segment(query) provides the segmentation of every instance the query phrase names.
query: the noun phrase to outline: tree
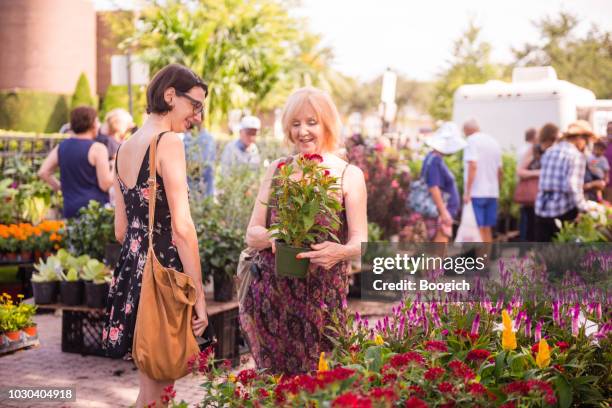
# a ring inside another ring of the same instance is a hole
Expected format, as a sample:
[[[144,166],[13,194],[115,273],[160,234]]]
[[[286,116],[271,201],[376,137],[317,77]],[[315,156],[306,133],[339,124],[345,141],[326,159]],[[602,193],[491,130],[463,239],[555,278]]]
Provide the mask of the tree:
[[[95,103],[93,98],[91,94],[91,88],[85,73],[81,73],[78,79],[73,96],[71,102],[71,110],[78,106],[90,106],[95,108],[97,104]]]
[[[274,0],[205,0],[191,1],[171,0],[163,1],[156,0],[142,10],[134,27],[133,36],[127,36],[123,42],[142,52],[154,72],[169,63],[178,63],[188,66],[201,76],[209,85],[209,96],[207,100],[207,122],[221,123],[230,109],[265,110],[277,105],[295,88],[305,84],[326,85],[332,52],[319,46],[319,38],[308,33],[301,21],[290,16],[287,3]],[[124,26],[119,34],[130,33]]]
[[[576,38],[575,31],[580,24],[578,17],[566,12],[561,12],[558,16],[554,17],[547,16],[533,23],[540,30],[541,43],[537,44],[527,43],[520,49],[512,49],[516,60],[516,66],[553,66],[559,78],[563,79],[592,90],[600,99],[612,98],[612,33],[601,31],[596,25],[592,25],[584,38]]]
[[[452,58],[449,62],[449,67],[442,72],[435,84],[433,101],[429,109],[430,114],[436,119],[445,120],[450,120],[452,116],[453,96],[458,87],[464,84],[481,83],[499,76],[499,68],[490,62],[491,47],[489,43],[479,41],[479,36],[481,28],[471,21],[461,37],[455,41],[452,53]]]

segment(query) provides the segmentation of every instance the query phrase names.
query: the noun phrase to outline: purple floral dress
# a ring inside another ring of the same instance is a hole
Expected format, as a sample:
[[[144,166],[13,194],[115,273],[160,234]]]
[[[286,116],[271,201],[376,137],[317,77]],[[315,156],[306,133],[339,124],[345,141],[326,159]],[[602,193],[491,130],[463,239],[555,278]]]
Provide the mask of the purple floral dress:
[[[239,315],[241,327],[258,368],[266,368],[272,373],[296,374],[316,370],[320,352],[330,352],[333,347],[326,335],[331,334],[327,327],[332,324],[331,317],[335,311],[341,325],[345,325],[346,299],[348,291],[348,261],[340,262],[330,269],[325,269],[311,265],[307,279],[278,277],[275,272],[275,257],[270,248],[258,252],[255,259],[261,270],[261,277],[254,279],[247,293]],[[347,241],[347,226],[345,209],[340,213],[341,225],[336,234],[343,244]],[[276,213],[273,208],[270,212],[271,223],[275,221]]]
[[[102,345],[109,357],[131,359],[131,353],[136,317],[140,294],[143,270],[145,265],[148,248],[147,232],[148,228],[148,208],[149,188],[148,184],[149,168],[149,153],[148,148],[140,169],[135,187],[128,189],[118,176],[120,188],[125,204],[128,223],[128,227],[119,259],[114,271],[106,306],[106,320],[103,330]],[[155,253],[162,265],[182,271],[182,266],[177,249],[172,240],[171,218],[162,178],[157,173],[157,187],[155,217],[154,238]],[[157,139],[158,144],[162,134]]]

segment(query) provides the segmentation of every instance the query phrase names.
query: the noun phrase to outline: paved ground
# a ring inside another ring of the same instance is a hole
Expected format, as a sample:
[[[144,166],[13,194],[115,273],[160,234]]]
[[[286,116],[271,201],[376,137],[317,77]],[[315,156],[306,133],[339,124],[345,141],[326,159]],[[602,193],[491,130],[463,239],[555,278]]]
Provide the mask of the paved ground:
[[[61,352],[61,314],[43,314],[35,317],[39,330],[40,346],[0,357],[0,390],[13,386],[30,387],[76,387],[77,403],[17,403],[5,400],[6,394],[0,395],[0,407],[13,408],[38,407],[90,407],[94,408],[119,407],[128,407],[135,402],[138,392],[138,377],[132,362]],[[200,378],[189,376],[176,382],[177,400],[183,399],[192,406],[200,401],[201,394],[199,390]],[[372,302],[351,301],[348,306],[363,315],[378,316],[389,313],[391,305]],[[253,360],[244,355],[242,360],[248,360],[236,370],[253,367]]]

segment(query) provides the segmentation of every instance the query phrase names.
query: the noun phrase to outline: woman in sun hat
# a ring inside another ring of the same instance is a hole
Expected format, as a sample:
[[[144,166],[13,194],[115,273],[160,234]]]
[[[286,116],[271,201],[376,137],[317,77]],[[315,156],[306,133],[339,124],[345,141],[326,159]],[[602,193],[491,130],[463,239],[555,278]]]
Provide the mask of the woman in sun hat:
[[[438,210],[439,217],[425,218],[429,239],[433,242],[447,242],[452,235],[452,226],[453,220],[458,214],[460,201],[455,178],[443,160],[444,156],[451,155],[458,152],[466,147],[467,143],[461,136],[461,132],[458,126],[451,122],[446,122],[429,138],[424,142],[433,149],[424,158],[421,174],[421,178],[427,185],[432,199]]]

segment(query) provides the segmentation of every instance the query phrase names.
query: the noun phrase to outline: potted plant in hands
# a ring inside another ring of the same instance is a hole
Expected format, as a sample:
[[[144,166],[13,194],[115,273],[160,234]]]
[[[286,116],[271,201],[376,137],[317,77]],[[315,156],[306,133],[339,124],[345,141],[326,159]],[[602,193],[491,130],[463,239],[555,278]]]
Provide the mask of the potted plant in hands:
[[[97,308],[101,308],[105,307],[106,299],[108,295],[111,277],[110,274],[110,270],[101,262],[95,259],[90,259],[84,266],[82,270],[81,276],[85,283],[85,302],[88,307]]]
[[[302,278],[306,277],[309,265],[309,259],[296,259],[297,254],[310,251],[310,245],[329,239],[339,242],[339,238],[333,233],[340,225],[339,213],[341,209],[340,197],[341,193],[337,178],[321,165],[322,157],[317,154],[299,156],[294,162],[282,162],[278,164],[278,172],[273,181],[271,195],[272,199],[268,205],[277,212],[276,222],[271,224],[272,237],[276,240],[275,262],[276,272],[279,276]],[[292,178],[295,172],[300,176],[296,179]]]
[[[50,304],[56,302],[59,289],[59,281],[62,268],[60,260],[54,256],[50,256],[44,262],[42,259],[34,266],[37,272],[32,275],[32,282],[35,304]]]

